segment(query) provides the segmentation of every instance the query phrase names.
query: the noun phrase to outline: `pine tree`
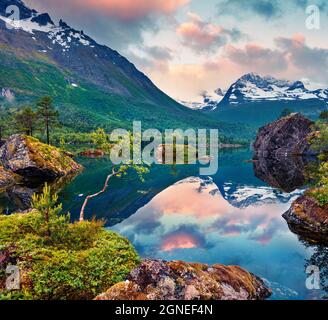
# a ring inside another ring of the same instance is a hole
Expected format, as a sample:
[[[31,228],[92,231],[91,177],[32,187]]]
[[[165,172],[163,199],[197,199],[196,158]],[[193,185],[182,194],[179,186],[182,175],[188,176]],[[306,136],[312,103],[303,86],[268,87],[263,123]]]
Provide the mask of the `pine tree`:
[[[58,111],[54,109],[52,97],[46,96],[39,100],[37,104],[38,109],[38,113],[44,123],[45,127],[46,134],[47,144],[50,144],[50,128],[53,126],[58,125],[58,119],[59,115]]]
[[[16,125],[19,129],[19,130],[23,131],[28,135],[33,136],[34,130],[36,128],[38,119],[38,115],[37,113],[33,111],[31,107],[27,106],[28,107],[25,107],[19,112],[14,116],[14,118]]]
[[[44,221],[44,225],[46,233],[46,236],[51,237],[51,225],[52,220],[57,217],[62,210],[62,204],[57,205],[58,199],[57,194],[52,194],[51,189],[46,182],[41,195],[34,194],[32,197],[32,201],[31,204],[33,208],[37,210],[42,214]]]

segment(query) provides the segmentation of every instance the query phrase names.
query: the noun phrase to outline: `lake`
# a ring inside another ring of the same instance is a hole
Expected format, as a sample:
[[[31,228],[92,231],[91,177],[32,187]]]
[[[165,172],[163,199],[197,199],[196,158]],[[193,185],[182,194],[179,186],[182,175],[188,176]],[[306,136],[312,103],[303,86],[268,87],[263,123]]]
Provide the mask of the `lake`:
[[[328,259],[327,248],[309,246],[290,231],[286,222],[282,217],[283,213],[288,210],[292,202],[305,191],[301,186],[288,193],[272,187],[255,176],[253,163],[244,161],[252,158],[252,152],[248,150],[229,150],[220,152],[218,173],[213,177],[199,176],[199,167],[195,165],[158,165],[153,167],[142,183],[134,172],[120,178],[112,178],[107,192],[90,201],[86,210],[86,220],[94,217],[105,219],[107,228],[116,231],[129,239],[142,257],[213,264],[220,263],[230,265],[238,265],[263,278],[273,290],[272,299],[319,299],[323,292],[306,289],[306,269],[309,259]],[[60,193],[60,200],[63,204],[64,210],[70,212],[73,220],[77,220],[85,196],[101,190],[107,175],[112,170],[109,160],[105,158],[94,159],[80,158],[76,160],[85,166],[84,172],[67,185]],[[287,177],[281,179],[289,181]]]

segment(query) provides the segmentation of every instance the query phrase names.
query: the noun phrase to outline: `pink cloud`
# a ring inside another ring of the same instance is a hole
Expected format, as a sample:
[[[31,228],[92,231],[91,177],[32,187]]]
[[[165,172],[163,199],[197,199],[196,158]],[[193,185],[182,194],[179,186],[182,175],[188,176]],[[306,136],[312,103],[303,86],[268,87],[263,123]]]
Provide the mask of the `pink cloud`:
[[[183,44],[192,48],[198,51],[204,51],[212,49],[214,47],[218,47],[226,44],[228,40],[232,35],[230,31],[224,29],[220,26],[209,22],[203,21],[201,17],[195,13],[189,12],[188,15],[190,21],[183,23],[177,27],[176,32],[178,35],[182,37]]]
[[[193,238],[193,236],[189,234],[175,234],[177,235],[172,235],[165,238],[161,246],[161,250],[164,251],[171,251],[175,249],[189,249],[198,247],[198,243],[197,239]]]
[[[105,14],[126,20],[131,20],[143,18],[153,13],[164,14],[168,14],[172,13],[181,7],[187,4],[191,0],[164,0],[166,1],[158,0],[132,0],[90,0],[88,1],[72,0],[70,4],[78,7],[96,11],[101,10]],[[67,1],[61,1],[64,3]]]

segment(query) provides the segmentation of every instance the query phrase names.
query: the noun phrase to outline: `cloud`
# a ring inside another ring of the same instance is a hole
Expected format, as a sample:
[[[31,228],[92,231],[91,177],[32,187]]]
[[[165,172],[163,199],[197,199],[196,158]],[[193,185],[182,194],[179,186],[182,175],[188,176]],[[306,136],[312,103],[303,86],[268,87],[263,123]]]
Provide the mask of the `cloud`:
[[[97,41],[105,44],[114,49],[119,51],[123,55],[127,55],[128,50],[130,45],[138,45],[140,46],[144,44],[144,33],[151,33],[155,34],[161,30],[160,23],[170,23],[172,16],[177,10],[187,4],[191,0],[170,0],[166,1],[156,0],[140,0],[136,1],[124,0],[94,0],[90,1],[70,0],[71,1],[63,0],[25,0],[27,4],[41,12],[48,12],[56,20],[63,18],[68,24],[77,29],[83,30]]]
[[[188,12],[189,21],[181,24],[177,27],[176,32],[182,38],[182,42],[185,46],[189,47],[198,52],[205,51],[211,51],[216,49],[226,44],[230,40],[234,41],[239,39],[242,35],[240,31],[236,29],[229,30],[225,29],[218,25],[208,22],[204,21],[200,16],[192,12]]]
[[[136,1],[126,0],[91,0],[87,1],[73,0],[68,1],[64,0],[43,0],[41,5],[45,8],[58,8],[62,7],[64,9],[70,8],[78,10],[83,10],[89,12],[96,12],[123,20],[136,20],[143,19],[148,16],[154,14],[163,14],[165,15],[173,13],[181,7],[189,3],[190,0],[168,0],[164,1],[160,0],[140,0]],[[34,0],[28,0],[27,2],[35,4],[40,1]]]
[[[323,80],[327,80],[328,72],[328,49],[324,48],[310,47],[306,44],[305,36],[298,34],[290,38],[280,37],[275,39],[276,45],[285,53],[288,58],[290,64],[296,68],[302,71],[304,77],[308,77],[313,78],[320,81]]]
[[[229,60],[234,63],[238,65],[244,66],[248,68],[251,67],[254,71],[262,73],[270,73],[284,70],[287,68],[288,62],[285,52],[280,51],[280,50],[265,48],[259,45],[252,43],[245,45],[245,48],[240,49],[230,45],[226,47],[226,55]]]
[[[137,46],[138,53],[131,51],[127,52],[127,56],[130,60],[134,62],[137,67],[138,68],[147,72],[151,72],[152,70],[156,70],[160,72],[165,72],[168,70],[170,61],[174,58],[174,52],[170,48],[162,46]]]
[[[178,249],[205,248],[203,247],[209,248],[209,244],[206,243],[206,239],[199,229],[199,226],[193,225],[181,225],[178,229],[172,232],[165,235],[162,239],[161,250],[164,251],[170,251]]]
[[[251,13],[261,16],[265,18],[271,18],[280,16],[282,12],[280,2],[279,0],[250,0],[246,1],[242,0],[224,0],[218,4],[219,14],[236,14],[236,12]]]
[[[304,11],[307,6],[311,4],[318,5],[321,10],[327,9],[327,5],[326,0],[315,0],[310,3],[308,0],[250,0],[246,1],[242,0],[221,0],[217,6],[219,14],[238,16],[239,17],[247,15],[255,15],[263,18],[267,20],[280,18],[292,11],[296,9],[300,9]]]

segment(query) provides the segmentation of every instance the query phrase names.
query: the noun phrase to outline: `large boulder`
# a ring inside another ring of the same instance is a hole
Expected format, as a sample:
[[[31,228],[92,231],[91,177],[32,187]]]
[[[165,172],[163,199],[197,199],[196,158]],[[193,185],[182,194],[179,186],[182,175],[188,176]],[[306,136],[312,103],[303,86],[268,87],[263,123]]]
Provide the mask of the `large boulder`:
[[[287,156],[294,155],[307,155],[310,151],[310,145],[308,141],[309,136],[313,131],[313,122],[298,113],[280,119],[261,128],[258,133],[254,146],[254,159],[265,158],[276,158],[280,159]]]
[[[15,184],[19,180],[17,176],[11,172],[5,169],[1,166],[0,167],[0,191]]]
[[[269,297],[271,294],[270,290],[266,287],[261,279],[239,267],[218,265],[210,266],[204,264],[190,263],[179,261],[168,262],[160,260],[143,260],[139,267],[132,271],[128,277],[127,281],[119,283],[110,288],[107,292],[96,297],[96,300],[260,300]]]
[[[291,207],[283,216],[287,222],[290,228],[295,234],[299,235],[301,239],[311,243],[321,243],[328,244],[328,206],[320,206],[318,202],[308,194],[306,194],[294,201]]]
[[[44,181],[52,180],[61,177],[76,173],[81,170],[81,166],[59,149],[42,143],[38,140],[28,136],[22,135],[12,135],[0,149],[0,160],[4,168],[27,179],[38,179]]]

